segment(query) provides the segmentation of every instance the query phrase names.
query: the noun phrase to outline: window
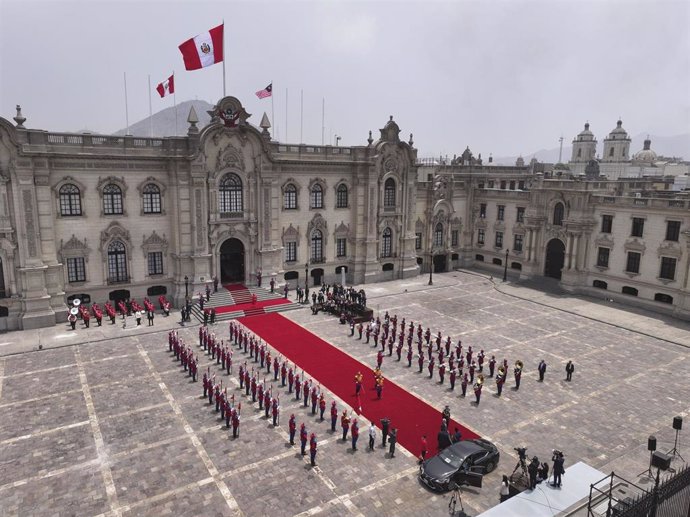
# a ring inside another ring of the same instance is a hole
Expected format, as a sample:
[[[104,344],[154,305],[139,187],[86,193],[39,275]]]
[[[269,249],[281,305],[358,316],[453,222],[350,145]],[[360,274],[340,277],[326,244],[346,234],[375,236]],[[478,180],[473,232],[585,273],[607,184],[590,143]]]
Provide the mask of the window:
[[[495,265],[502,265],[502,259],[498,258],[493,258],[492,263]]]
[[[662,293],[656,293],[653,300],[658,301],[663,303],[672,304],[673,302],[673,297],[669,295]]]
[[[510,181],[509,185],[509,189],[511,190],[515,190],[515,181]]]
[[[149,276],[156,275],[163,275],[163,253],[159,251],[157,252],[148,252],[148,272]]]
[[[677,242],[679,239],[681,221],[667,221],[666,238],[667,241],[673,241]]]
[[[475,256],[475,260],[483,262],[484,260],[484,256],[480,254],[476,254]]]
[[[419,232],[415,234],[415,248],[416,250],[420,250],[422,247],[422,233],[419,233]]]
[[[633,296],[638,296],[638,289],[628,286],[624,286],[621,291],[623,294],[627,294]]]
[[[347,250],[346,245],[347,239],[345,238],[337,238],[336,241],[336,256],[339,257],[345,257],[347,254]]]
[[[313,209],[319,209],[323,208],[323,190],[320,184],[314,184],[311,190],[310,195],[310,207]]]
[[[313,230],[311,237],[311,262],[323,262],[322,243],[322,234],[320,230]]]
[[[502,248],[503,246],[503,232],[496,232],[495,239],[495,247],[498,248]]]
[[[636,237],[643,237],[644,223],[644,218],[633,218],[632,225],[631,236]]]
[[[594,280],[593,283],[593,287],[601,289],[607,289],[607,282],[599,280]]]
[[[628,252],[627,257],[626,272],[635,273],[639,273],[640,262],[641,258],[641,254],[636,252]]]
[[[161,214],[161,195],[159,187],[155,184],[149,183],[143,188],[143,208],[144,214]]]
[[[608,268],[609,264],[610,249],[603,247],[599,247],[597,257],[597,267],[603,267]]]
[[[503,205],[498,205],[497,207],[498,211],[497,216],[497,220],[502,221],[504,220],[505,216],[505,206]]]
[[[336,208],[348,208],[348,190],[346,185],[341,183],[337,188],[336,193]]]
[[[123,214],[122,193],[121,188],[114,184],[107,184],[103,190],[103,203],[104,205],[103,210],[105,215],[119,215]]]
[[[285,262],[296,262],[297,258],[297,243],[293,241],[294,242],[287,242],[285,249]]]
[[[451,245],[454,246],[458,246],[459,240],[459,231],[457,230],[452,230],[451,233]]]
[[[583,149],[579,148],[577,154],[577,158],[580,158],[581,156],[582,150]]]
[[[284,209],[289,210],[297,209],[297,190],[295,185],[291,183],[285,186],[284,193]]]
[[[477,242],[478,244],[483,245],[485,242],[485,230],[483,229],[478,229]]]
[[[478,189],[484,189],[484,184],[485,186],[484,182],[479,182],[478,185]]]
[[[384,207],[387,208],[395,207],[396,203],[396,187],[395,182],[392,178],[388,178],[385,182],[384,187]]]
[[[612,157],[614,156],[614,148],[610,148],[609,156]]]
[[[505,180],[501,180],[500,183],[500,188],[501,190],[505,190],[506,188],[506,182]]]
[[[609,235],[612,231],[612,226],[613,216],[611,215],[602,215],[601,233],[609,233]]]
[[[59,189],[60,211],[61,216],[77,216],[81,215],[81,208],[80,191],[74,184],[65,184]]]
[[[83,257],[77,257],[73,258],[67,258],[68,282],[72,283],[77,282],[86,282],[85,271],[85,261]]]
[[[675,280],[676,258],[666,257],[661,257],[661,265],[659,277],[663,279],[671,280]]]
[[[480,204],[480,218],[486,218],[486,212],[487,206],[485,203],[481,203],[483,204]]]
[[[524,190],[525,188],[525,182],[523,181],[519,181],[518,184],[518,189],[520,190]]]
[[[495,182],[492,180],[488,182],[488,187],[489,189],[493,189],[494,187]]]
[[[381,256],[385,258],[391,257],[392,253],[392,230],[388,227],[384,229],[382,236],[382,243]]]
[[[525,208],[523,207],[517,207],[517,212],[516,219],[517,223],[524,223]]]
[[[435,228],[434,237],[434,247],[442,247],[443,245],[443,225],[440,223],[438,223]]]
[[[222,179],[219,186],[219,192],[220,200],[219,204],[221,213],[239,213],[243,212],[243,199],[242,182],[238,175],[231,173],[227,173]]]
[[[514,237],[513,251],[517,252],[521,252],[523,249],[523,242],[524,236],[520,234],[515,234]]]
[[[553,225],[558,226],[562,226],[563,222],[564,214],[564,205],[559,202],[554,206],[553,219]]]
[[[128,281],[126,257],[126,249],[124,244],[120,241],[117,240],[110,243],[108,247],[108,281],[112,283],[117,282],[124,282]]]

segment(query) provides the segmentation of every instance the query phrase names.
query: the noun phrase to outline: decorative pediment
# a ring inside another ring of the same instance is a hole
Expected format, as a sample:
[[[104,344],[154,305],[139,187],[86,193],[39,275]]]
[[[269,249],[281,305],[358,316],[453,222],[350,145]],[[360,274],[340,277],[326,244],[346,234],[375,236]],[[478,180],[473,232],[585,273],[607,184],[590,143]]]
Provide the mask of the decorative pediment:
[[[105,177],[99,177],[97,185],[97,191],[102,195],[103,188],[107,185],[112,183],[118,186],[121,190],[123,195],[125,195],[127,190],[127,185],[125,181],[124,177],[118,178],[114,176],[109,176]]]
[[[678,244],[674,242],[665,242],[660,245],[658,249],[658,253],[657,253],[659,257],[664,256],[677,258],[681,258],[682,252]]]
[[[424,222],[420,219],[422,218],[418,218],[415,224],[415,229],[416,233],[423,233],[425,229],[425,227]]]
[[[433,186],[434,190],[434,200],[443,199],[450,199],[450,183],[447,176],[442,174],[437,174],[434,178],[434,182]]]
[[[512,233],[514,234],[518,234],[523,235],[526,233],[526,229],[522,223],[516,223],[512,228]]]
[[[72,184],[76,186],[79,190],[82,197],[86,189],[85,185],[71,176],[66,176],[61,179],[57,183],[53,185],[52,189],[56,198],[59,198],[59,192],[62,187],[67,184]]]
[[[504,221],[495,221],[493,225],[493,229],[496,231],[505,231],[506,226]]]
[[[160,251],[167,255],[168,241],[165,237],[165,235],[161,236],[157,234],[157,233],[154,229],[152,233],[149,237],[143,236],[142,248],[144,253],[145,258],[149,252]]]
[[[450,222],[451,228],[454,230],[459,230],[462,226],[462,221],[459,217],[455,216]]]
[[[288,242],[297,242],[299,245],[300,236],[299,231],[299,227],[295,228],[291,223],[288,228],[283,228],[282,237],[283,246]]]
[[[105,252],[109,243],[114,240],[121,240],[129,249],[131,246],[130,232],[123,227],[119,222],[113,221],[106,229],[101,232],[100,239],[100,251]]]
[[[218,171],[226,169],[237,169],[243,171],[245,170],[245,164],[243,156],[240,150],[231,145],[229,145],[224,148],[219,149],[216,161],[216,168]]]
[[[142,194],[145,186],[149,184],[153,184],[157,186],[160,190],[161,195],[165,194],[166,186],[162,183],[156,178],[150,176],[137,185],[137,189],[140,194]]]
[[[350,229],[349,225],[346,225],[344,222],[340,221],[342,222],[338,225],[337,225],[334,231],[334,234],[336,237],[345,238],[349,237]]]
[[[76,238],[74,233],[71,238],[66,242],[63,240],[60,241],[60,247],[58,251],[59,254],[62,259],[77,257],[84,257],[87,262],[88,260],[88,256],[91,251],[86,242],[86,237],[83,241]]]
[[[638,252],[643,254],[646,249],[645,244],[636,238],[631,239],[633,240],[628,240],[625,242],[624,249],[627,251],[633,251]]]
[[[285,189],[288,185],[292,185],[296,188],[296,192],[299,194],[301,187],[300,183],[294,178],[290,177],[285,180],[281,186],[281,190],[284,194],[285,190]]]
[[[325,179],[316,177],[318,178],[312,178],[309,183],[308,187],[310,192],[314,186],[314,185],[319,184],[322,188],[322,190],[325,194],[326,187],[326,183]]]
[[[614,244],[614,240],[611,238],[609,234],[602,234],[595,240],[595,244],[598,246],[604,247],[613,248]]]
[[[448,217],[446,213],[443,209],[441,209],[433,215],[432,219],[432,223],[434,226],[439,223],[446,224],[448,219]]]
[[[325,238],[327,230],[327,222],[320,213],[316,213],[308,225],[307,232],[308,237],[314,230],[320,230]]]
[[[557,225],[552,225],[548,224],[547,228],[545,233],[548,240],[555,238],[560,239],[563,243],[567,243],[567,234],[566,230],[562,227]]]
[[[212,118],[211,123],[219,122],[228,127],[232,127],[243,126],[247,124],[246,120],[251,116],[244,108],[239,100],[236,97],[228,96],[220,100],[216,106],[211,110],[208,111]]]
[[[380,218],[378,227],[379,229],[379,233],[383,232],[386,227],[390,228],[398,233],[399,233],[400,229],[400,223],[397,217],[384,217]]]

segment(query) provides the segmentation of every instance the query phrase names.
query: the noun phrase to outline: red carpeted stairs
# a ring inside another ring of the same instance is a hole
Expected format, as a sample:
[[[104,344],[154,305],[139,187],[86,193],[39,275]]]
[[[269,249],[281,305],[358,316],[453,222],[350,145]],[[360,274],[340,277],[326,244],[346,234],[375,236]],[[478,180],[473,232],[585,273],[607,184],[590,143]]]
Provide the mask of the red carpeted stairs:
[[[373,371],[361,363],[297,324],[279,314],[272,313],[252,318],[241,318],[240,322],[305,371],[307,376],[313,378],[341,398],[356,410],[361,406],[361,414],[381,428],[380,419],[386,417],[390,418],[392,427],[398,428],[398,440],[401,445],[412,452],[415,456],[419,455],[421,436],[425,434],[430,445],[435,444],[441,421],[441,412],[389,380],[385,379],[382,399],[378,401],[373,385]],[[463,438],[477,438],[476,434],[452,419],[449,427],[451,434],[456,426],[461,430]],[[362,391],[359,402],[355,396],[354,377],[359,370],[364,378]]]
[[[211,294],[209,302],[205,304],[204,308],[215,308],[217,322],[247,316],[251,316],[294,309],[301,306],[286,299],[276,292],[272,293],[266,289],[255,287],[249,288],[242,284],[228,284],[221,287],[218,292]],[[193,306],[192,312],[199,320],[203,322],[203,314],[197,301]],[[256,303],[252,304],[252,297],[253,293],[257,299]]]

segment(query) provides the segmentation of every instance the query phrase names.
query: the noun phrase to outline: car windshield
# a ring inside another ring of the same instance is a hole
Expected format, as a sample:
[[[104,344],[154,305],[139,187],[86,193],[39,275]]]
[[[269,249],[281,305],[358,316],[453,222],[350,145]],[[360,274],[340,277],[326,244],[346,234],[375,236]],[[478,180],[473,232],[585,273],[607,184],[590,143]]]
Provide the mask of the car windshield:
[[[459,468],[464,458],[454,454],[452,448],[448,447],[442,451],[439,455],[440,459],[449,465],[455,468]]]

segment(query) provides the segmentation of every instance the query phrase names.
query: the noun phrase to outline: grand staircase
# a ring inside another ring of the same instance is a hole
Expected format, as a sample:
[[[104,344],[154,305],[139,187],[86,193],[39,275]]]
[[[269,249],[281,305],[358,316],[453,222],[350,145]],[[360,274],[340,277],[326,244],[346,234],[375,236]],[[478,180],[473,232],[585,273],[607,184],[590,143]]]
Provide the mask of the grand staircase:
[[[235,284],[227,287],[220,285],[217,293],[211,293],[209,302],[204,303],[204,309],[209,308],[224,309],[228,312],[217,312],[215,321],[224,321],[241,317],[258,315],[270,312],[282,312],[306,307],[288,300],[284,303],[270,304],[273,300],[282,302],[284,297],[277,292],[271,293],[269,289],[254,287],[249,287],[239,284]],[[203,322],[203,314],[197,299],[192,308],[192,313],[199,321]],[[256,307],[239,307],[235,310],[231,310],[234,306],[251,304],[252,294],[256,294],[257,300]]]

